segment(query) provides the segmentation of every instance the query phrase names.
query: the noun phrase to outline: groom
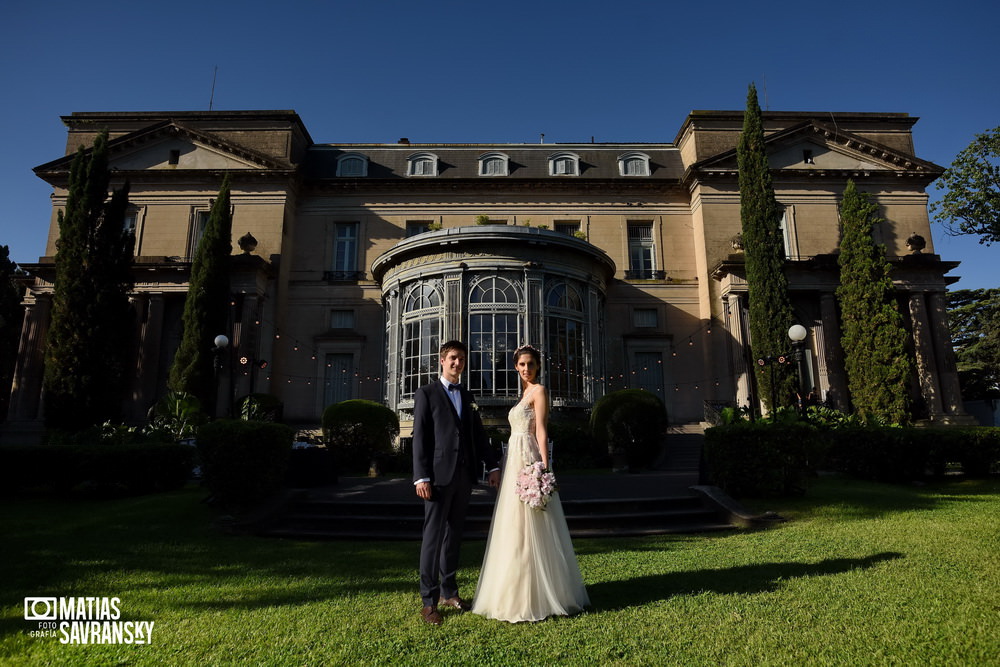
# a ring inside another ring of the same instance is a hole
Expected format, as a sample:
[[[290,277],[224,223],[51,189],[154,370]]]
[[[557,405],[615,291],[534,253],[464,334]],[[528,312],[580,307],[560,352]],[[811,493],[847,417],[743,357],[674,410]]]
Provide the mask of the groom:
[[[495,488],[499,486],[500,475],[496,457],[487,440],[478,409],[471,394],[458,383],[466,363],[467,346],[459,340],[442,344],[440,351],[441,378],[416,390],[414,401],[413,440],[414,482],[417,495],[424,500],[425,515],[420,560],[420,592],[423,604],[421,615],[425,622],[434,625],[443,623],[438,604],[466,612],[471,606],[459,596],[456,579],[464,523],[479,462],[484,463],[489,471],[489,484]]]

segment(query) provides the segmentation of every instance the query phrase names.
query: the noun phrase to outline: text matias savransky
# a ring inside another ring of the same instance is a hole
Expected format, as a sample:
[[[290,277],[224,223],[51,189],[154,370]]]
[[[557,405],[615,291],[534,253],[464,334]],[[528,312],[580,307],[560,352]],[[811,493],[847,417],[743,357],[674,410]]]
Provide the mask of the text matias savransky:
[[[30,632],[33,637],[58,637],[61,644],[149,644],[152,640],[154,621],[122,621],[120,608],[121,600],[117,597],[26,597],[24,601],[25,607],[25,620],[38,622],[38,629]]]

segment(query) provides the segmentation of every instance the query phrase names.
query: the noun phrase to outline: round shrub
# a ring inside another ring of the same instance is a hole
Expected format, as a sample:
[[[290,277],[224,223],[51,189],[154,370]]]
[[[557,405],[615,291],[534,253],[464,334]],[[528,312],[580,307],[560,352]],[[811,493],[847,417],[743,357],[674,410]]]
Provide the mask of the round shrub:
[[[627,389],[607,394],[597,401],[591,415],[591,432],[596,441],[604,445],[613,458],[624,456],[630,468],[646,467],[652,464],[660,451],[667,425],[667,414],[663,403],[656,395],[641,389]]]
[[[399,422],[396,413],[380,403],[358,399],[352,399],[328,406],[324,411],[322,419],[322,428],[328,444],[341,459],[344,468],[359,468],[364,467],[392,453],[394,441],[399,432]]]

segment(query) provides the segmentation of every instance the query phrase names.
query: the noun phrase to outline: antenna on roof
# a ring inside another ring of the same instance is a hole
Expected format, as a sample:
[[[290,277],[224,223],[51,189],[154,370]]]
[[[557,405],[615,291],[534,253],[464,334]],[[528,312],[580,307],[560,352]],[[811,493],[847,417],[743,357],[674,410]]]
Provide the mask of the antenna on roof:
[[[216,82],[216,78],[218,67],[216,64],[213,71],[213,80],[211,90],[210,101],[208,109],[210,112],[213,108],[214,98],[214,93]]]
[[[545,135],[544,133],[540,133],[540,144],[544,144],[544,139]]]

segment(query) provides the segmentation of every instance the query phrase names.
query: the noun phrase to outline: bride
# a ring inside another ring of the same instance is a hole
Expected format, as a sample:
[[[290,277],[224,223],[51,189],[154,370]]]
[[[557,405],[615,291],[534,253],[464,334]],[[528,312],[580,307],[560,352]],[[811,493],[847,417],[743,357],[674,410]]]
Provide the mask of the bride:
[[[539,443],[547,443],[548,398],[546,390],[538,381],[541,353],[531,346],[523,346],[514,353],[515,367],[521,379],[522,399],[509,413],[511,432],[503,474],[489,534],[482,569],[471,612],[490,618],[512,622],[541,620],[550,616],[575,614],[590,604],[581,576],[558,494],[554,492],[543,509],[534,509],[521,501],[516,489],[519,473],[526,465],[540,461],[544,468],[550,468],[547,447],[539,448]]]

